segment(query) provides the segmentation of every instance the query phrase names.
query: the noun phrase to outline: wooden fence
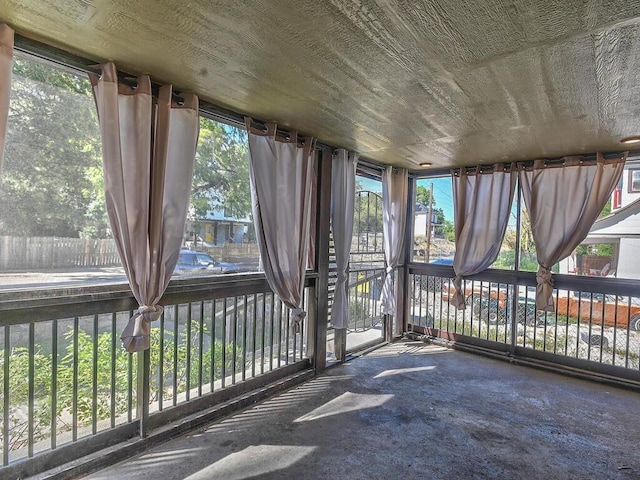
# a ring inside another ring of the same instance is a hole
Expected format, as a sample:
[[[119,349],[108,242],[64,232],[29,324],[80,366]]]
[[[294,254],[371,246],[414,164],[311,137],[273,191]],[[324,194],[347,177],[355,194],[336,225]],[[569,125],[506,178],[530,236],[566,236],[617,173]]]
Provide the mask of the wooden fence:
[[[114,240],[110,239],[101,240],[91,239],[44,237],[22,237],[0,236],[0,271],[35,269],[69,268],[78,267],[94,267],[117,266],[121,265]]]
[[[236,262],[244,260],[248,258],[259,258],[259,249],[257,243],[228,243],[223,245],[213,247],[199,246],[196,250],[205,252],[211,255],[217,260],[229,262]]]

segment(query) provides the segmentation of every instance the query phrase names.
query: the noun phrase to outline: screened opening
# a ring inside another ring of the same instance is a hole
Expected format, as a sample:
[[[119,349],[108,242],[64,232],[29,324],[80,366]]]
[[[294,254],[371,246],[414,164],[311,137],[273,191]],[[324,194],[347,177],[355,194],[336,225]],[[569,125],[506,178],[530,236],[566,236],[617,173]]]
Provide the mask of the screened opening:
[[[183,253],[176,269],[175,275],[183,276],[224,274],[259,271],[259,254],[253,225],[248,154],[248,138],[245,130],[206,118],[200,117],[200,130],[196,155],[190,207],[184,234],[184,249],[200,253],[200,260],[196,262],[189,262],[194,256]]]
[[[58,68],[16,53],[14,64],[4,163],[0,184],[0,290],[123,283],[126,279],[111,232],[105,206],[100,132],[91,84],[85,75]],[[244,130],[201,117],[190,209],[184,233],[183,250],[201,253],[208,259],[193,265],[182,262],[176,267],[174,277],[213,275],[258,271],[259,257],[252,220],[247,136]]]
[[[0,184],[0,289],[71,284],[85,282],[126,281],[115,246],[110,234],[104,203],[101,146],[97,116],[90,83],[87,78],[16,54],[14,62],[4,164]]]

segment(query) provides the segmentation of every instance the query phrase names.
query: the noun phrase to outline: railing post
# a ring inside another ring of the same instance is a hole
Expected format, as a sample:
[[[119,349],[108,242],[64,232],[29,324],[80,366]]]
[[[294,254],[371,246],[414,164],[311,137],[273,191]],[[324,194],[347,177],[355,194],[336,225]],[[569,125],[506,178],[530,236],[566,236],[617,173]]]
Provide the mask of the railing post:
[[[137,385],[136,398],[137,418],[139,422],[139,432],[140,438],[145,438],[148,434],[148,426],[147,428],[149,413],[150,387],[150,349],[137,353]]]
[[[414,211],[415,205],[414,195],[416,183],[415,177],[409,177],[407,210],[404,237],[404,246],[403,263],[397,270],[396,283],[396,311],[394,328],[389,329],[387,341],[392,340],[394,336],[402,335],[408,328],[409,319],[411,314],[411,303],[409,300],[409,269],[408,267],[412,260],[413,246]]]
[[[518,180],[517,184],[516,197],[516,225],[515,246],[514,269],[517,274],[520,270],[520,256],[521,222],[521,213],[522,185]],[[519,298],[519,282],[520,276],[516,275],[514,286],[514,290],[512,308],[512,315],[510,343],[510,353],[515,355],[515,350],[517,343],[517,325]]]
[[[317,289],[316,286],[317,282],[315,278],[308,289],[307,308],[308,315],[307,316],[306,339],[306,354],[312,361],[315,366],[316,347],[317,323],[318,323],[317,312],[317,302],[316,293]]]
[[[334,329],[334,353],[337,361],[341,363],[345,361],[346,357],[346,351],[347,329]]]
[[[318,276],[315,288],[315,323],[314,327],[315,337],[314,348],[312,360],[316,372],[320,372],[326,368],[326,357],[328,314],[329,256],[330,218],[331,186],[332,164],[332,150],[325,147],[319,155],[317,175],[316,203],[317,207],[316,226],[316,253],[315,264],[318,272]]]

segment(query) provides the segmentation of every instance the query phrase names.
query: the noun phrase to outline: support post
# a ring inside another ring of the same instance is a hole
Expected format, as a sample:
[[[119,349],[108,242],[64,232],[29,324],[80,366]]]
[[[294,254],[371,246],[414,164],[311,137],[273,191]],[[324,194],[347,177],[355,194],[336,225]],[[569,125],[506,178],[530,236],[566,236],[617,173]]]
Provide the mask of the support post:
[[[330,214],[332,162],[332,149],[326,148],[320,152],[318,161],[316,199],[317,210],[316,223],[316,238],[315,263],[318,274],[315,290],[315,324],[313,328],[315,333],[314,349],[312,361],[317,374],[326,368],[328,312],[329,258]]]
[[[404,251],[402,265],[397,269],[396,286],[396,310],[394,326],[388,334],[387,340],[390,341],[395,336],[400,336],[408,330],[408,326],[411,308],[409,283],[409,265],[412,261],[413,249],[413,230],[414,224],[415,188],[416,182],[415,177],[409,177],[407,210],[406,215]]]
[[[347,329],[334,329],[334,353],[338,362],[344,363],[346,356],[346,351]]]
[[[518,273],[520,269],[521,241],[521,204],[522,194],[520,181],[517,182],[516,197],[516,232],[515,245],[514,270]],[[511,318],[510,353],[514,355],[517,342],[517,333],[519,298],[519,276],[516,276],[512,298],[512,314]]]

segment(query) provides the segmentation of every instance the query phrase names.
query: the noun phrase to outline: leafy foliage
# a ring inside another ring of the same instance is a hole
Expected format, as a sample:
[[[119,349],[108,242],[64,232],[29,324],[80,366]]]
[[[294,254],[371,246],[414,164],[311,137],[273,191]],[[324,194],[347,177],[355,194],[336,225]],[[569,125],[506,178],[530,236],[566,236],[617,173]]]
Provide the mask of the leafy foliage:
[[[209,119],[201,117],[199,138],[194,173],[191,202],[197,217],[204,217],[211,210],[224,210],[238,218],[247,216],[251,211],[251,200],[249,184],[248,141],[245,131],[219,123]]]
[[[101,152],[97,118],[88,80],[32,61],[16,58],[14,64],[4,168],[0,188],[0,203],[4,206],[0,212],[0,233],[21,236],[52,236],[77,237],[93,222],[93,231],[105,230],[105,216],[89,216],[87,206],[96,199],[95,184],[90,172],[101,171]]]
[[[77,331],[77,350],[74,345],[74,330],[70,329],[65,336],[65,344],[56,365],[56,388],[55,415],[58,434],[70,430],[75,397],[78,427],[92,424],[95,397],[96,421],[111,418],[112,404],[117,417],[127,412],[130,397],[135,408],[137,356],[129,354],[118,345],[112,352],[112,333],[108,332],[98,334],[95,352],[93,336],[82,330]],[[9,417],[11,426],[10,451],[25,447],[28,441],[29,365],[29,350],[24,347],[15,347],[10,351]],[[173,394],[173,378],[177,393],[182,393],[198,384],[199,378],[199,365],[195,362],[187,363],[187,332],[184,328],[179,334],[177,346],[171,333],[165,331],[163,346],[164,381],[162,395],[166,397]],[[33,354],[34,372],[33,386],[34,390],[34,442],[45,439],[49,437],[53,415],[52,389],[53,358],[51,353],[45,353],[40,345],[35,345]],[[244,356],[242,347],[236,346],[236,356],[234,361],[232,344],[224,345],[216,340],[213,350],[210,346],[203,348],[203,370],[202,381],[205,385],[212,380],[211,374],[212,354],[214,381],[230,373],[235,360],[237,372],[244,368]],[[152,343],[151,354],[151,391],[157,393],[150,401],[156,401],[160,390],[159,373],[161,362],[159,346],[161,333],[159,327],[151,330]],[[195,323],[190,338],[191,345],[195,345],[200,332]],[[4,357],[4,351],[0,349],[0,357]],[[131,364],[131,380],[128,379]],[[96,379],[94,396],[94,374]],[[174,376],[174,364],[177,368]],[[225,352],[223,364],[223,347]]]
[[[106,238],[110,233],[105,205],[101,144],[98,120],[90,82],[86,78],[23,58],[17,57],[14,61],[12,86],[3,172],[0,184],[0,235],[20,236]],[[200,218],[210,210],[223,209],[237,217],[246,217],[251,211],[247,136],[245,131],[201,117],[191,200],[194,213]]]
[[[428,208],[430,204],[431,200],[431,191],[421,184],[416,187],[416,202]],[[445,224],[445,218],[444,211],[440,208],[435,208],[436,204],[435,195],[434,196],[432,206],[433,212],[436,216],[438,224]]]
[[[363,234],[382,234],[383,229],[382,208],[382,200],[381,196],[373,192],[365,191],[356,191],[354,210],[354,235]]]

